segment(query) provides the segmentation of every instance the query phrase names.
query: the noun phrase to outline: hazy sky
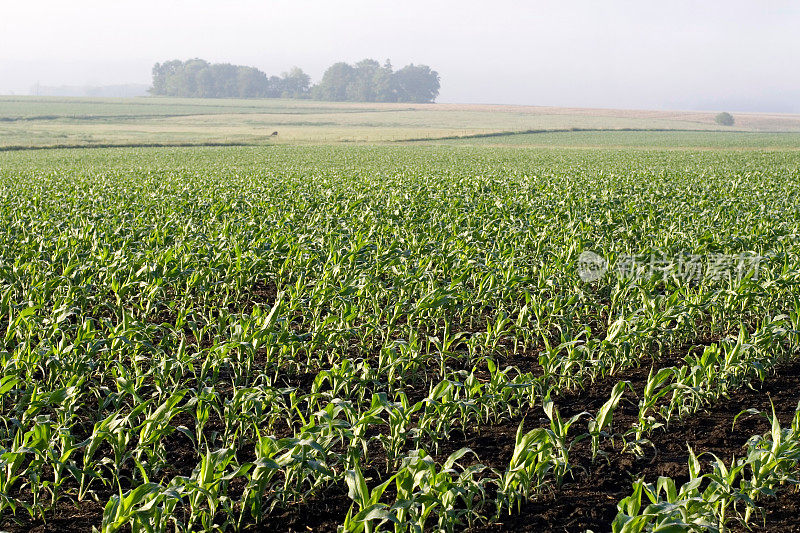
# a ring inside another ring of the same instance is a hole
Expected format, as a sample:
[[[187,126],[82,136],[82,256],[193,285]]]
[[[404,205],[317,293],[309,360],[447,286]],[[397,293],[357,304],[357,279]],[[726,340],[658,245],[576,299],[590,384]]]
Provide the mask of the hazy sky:
[[[328,65],[340,60],[352,62],[365,58],[390,59],[397,68],[411,62],[428,64],[440,73],[443,82],[439,102],[458,102],[666,109],[714,109],[800,112],[800,2],[777,0],[568,1],[443,1],[429,0],[249,1],[173,0],[105,1],[0,0],[0,92],[27,93],[33,84],[62,85],[148,83],[153,62],[194,57],[256,66],[273,75],[298,64],[317,81]]]

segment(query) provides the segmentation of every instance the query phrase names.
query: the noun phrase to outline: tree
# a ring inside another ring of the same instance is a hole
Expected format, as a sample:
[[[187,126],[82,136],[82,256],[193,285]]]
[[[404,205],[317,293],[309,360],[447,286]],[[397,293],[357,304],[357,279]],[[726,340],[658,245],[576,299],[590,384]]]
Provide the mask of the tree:
[[[247,68],[226,63],[209,65],[208,69],[209,78],[206,85],[206,96],[213,97],[234,97],[239,95],[239,83],[238,74],[240,69]]]
[[[383,66],[373,59],[365,59],[353,65],[341,62],[333,65],[326,71],[321,82],[312,88],[311,94],[314,99],[333,101],[388,102],[433,102],[438,95],[440,85],[438,73],[425,65],[409,65],[398,71],[393,73],[391,62],[387,60]]]
[[[316,99],[330,101],[348,101],[348,92],[352,93],[352,89],[348,89],[357,79],[357,73],[355,68],[348,64],[343,62],[337,62],[326,70],[321,81],[313,89],[312,96]]]
[[[224,63],[211,64],[201,59],[192,59],[184,62],[177,60],[169,61],[162,64],[157,63],[153,68],[153,85],[150,90],[151,94],[168,96],[213,98],[222,97],[266,97],[269,89],[269,81],[264,73],[255,68]]]
[[[427,65],[420,65],[416,66],[411,64],[394,73],[395,82],[398,94],[398,101],[422,103],[433,102],[438,95],[440,87],[440,78],[437,72],[432,70]]]
[[[302,98],[308,95],[310,83],[310,77],[301,69],[295,66],[288,72],[283,73],[280,80],[281,86],[280,96],[286,98]]]
[[[282,78],[272,75],[274,76],[269,76],[264,96],[268,98],[280,98],[282,94],[283,90],[283,82]]]
[[[241,98],[247,98],[266,97],[269,89],[269,80],[264,72],[252,67],[239,67],[237,74],[237,95]]]
[[[206,70],[209,66],[209,63],[200,59],[192,59],[183,63],[182,67],[178,69],[174,75],[168,78],[166,88],[166,94],[170,96],[199,97],[205,96],[208,90],[203,86],[209,82],[210,77]]]
[[[377,96],[374,85],[374,79],[376,72],[380,69],[380,65],[377,61],[370,59],[365,59],[355,64],[355,72],[354,77],[347,89],[347,99],[351,101],[374,102]]]
[[[153,85],[149,90],[150,93],[156,95],[167,95],[167,84],[170,77],[175,75],[183,66],[183,62],[179,60],[172,60],[164,63],[156,63],[152,69]]]
[[[374,81],[377,102],[396,102],[398,97],[393,68],[391,62],[387,59],[382,68],[375,73]]]
[[[333,101],[386,102],[433,102],[438,95],[440,85],[438,73],[423,65],[409,65],[394,73],[391,62],[387,59],[383,66],[374,59],[365,59],[353,65],[342,62],[336,63],[326,70],[319,84],[310,88],[310,78],[300,67],[295,67],[279,76],[268,76],[257,68],[226,63],[210,63],[201,59],[191,59],[186,61],[174,60],[155,64],[152,70],[153,82],[150,93],[156,95],[209,98],[233,97],[246,98],[306,98],[310,96],[316,99]]]
[[[721,112],[715,116],[715,122],[720,125],[727,126],[733,126],[735,121],[734,118],[730,113],[726,112]]]

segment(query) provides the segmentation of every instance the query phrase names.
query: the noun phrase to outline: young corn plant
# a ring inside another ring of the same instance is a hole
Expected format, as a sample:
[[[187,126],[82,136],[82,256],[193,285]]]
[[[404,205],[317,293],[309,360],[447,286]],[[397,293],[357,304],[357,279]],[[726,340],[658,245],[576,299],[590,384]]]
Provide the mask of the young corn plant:
[[[537,428],[524,434],[522,422],[516,433],[514,450],[509,465],[499,478],[497,496],[497,517],[506,509],[510,515],[516,507],[518,513],[522,503],[543,486],[551,471],[555,469],[558,463],[558,455],[553,441],[545,428]]]
[[[172,484],[177,490],[186,495],[189,514],[185,524],[186,530],[194,530],[197,526],[206,531],[219,528],[224,529],[237,522],[235,510],[236,504],[228,495],[228,485],[232,479],[246,475],[253,465],[249,463],[240,465],[236,463],[234,451],[229,448],[222,448],[213,452],[209,448],[190,476],[176,478]],[[222,524],[215,523],[215,519],[218,512],[222,512],[226,521]]]
[[[651,368],[639,405],[638,420],[632,429],[626,432],[626,436],[633,434],[633,440],[626,441],[625,448],[640,456],[644,454],[644,446],[650,442],[646,439],[652,431],[664,425],[657,421],[654,414],[659,401],[674,389],[671,381],[674,377],[675,369],[671,367],[662,369],[654,374]]]
[[[548,394],[543,403],[543,408],[550,422],[550,428],[545,430],[548,437],[553,445],[555,463],[552,470],[556,485],[560,488],[565,477],[573,472],[573,466],[570,461],[570,453],[574,445],[590,435],[581,434],[570,440],[569,430],[580,418],[591,415],[585,411],[574,415],[565,421],[562,419],[558,410]]]
[[[340,530],[350,533],[371,533],[384,524],[388,522],[396,524],[400,523],[395,510],[379,501],[387,488],[394,480],[396,476],[391,476],[370,491],[360,468],[356,464],[356,468],[345,472],[345,478],[348,488],[348,496],[354,501],[348,512]],[[354,508],[357,504],[359,510],[353,515]]]
[[[475,479],[484,469],[483,465],[477,464],[461,469],[457,462],[465,456],[474,453],[467,448],[462,448],[449,456],[439,469],[434,460],[423,450],[417,449],[404,459],[402,468],[394,475],[397,497],[390,510],[396,516],[395,531],[406,531],[423,532],[432,516],[437,516],[437,530],[450,532],[473,522],[477,517],[485,497],[483,482]]]
[[[757,435],[750,438],[744,455],[727,463],[712,454],[712,472],[702,473],[699,457],[689,450],[689,480],[678,488],[673,479],[660,477],[655,485],[639,480],[634,483],[632,494],[620,501],[612,529],[616,533],[669,530],[692,531],[725,531],[732,517],[747,526],[754,512],[759,510],[758,501],[765,497],[774,496],[780,488],[798,485],[797,474],[800,462],[800,404],[790,427],[782,429],[774,413],[767,417],[771,424],[771,431],[763,436]],[[746,413],[753,414],[753,410],[741,412],[739,416]]]
[[[423,408],[424,403],[420,400],[412,405],[405,393],[401,392],[397,395],[398,401],[394,402],[387,401],[382,405],[387,415],[387,421],[389,428],[388,434],[381,434],[380,438],[387,455],[387,469],[397,467],[402,457],[402,451],[410,440],[417,446],[420,440],[415,437],[419,434],[418,429],[413,427],[414,418]]]
[[[154,528],[144,526],[147,524],[158,526],[152,518],[156,518],[158,497],[162,494],[163,487],[155,483],[145,483],[125,493],[120,490],[119,495],[110,498],[104,509],[101,528],[102,533],[115,533],[126,525],[137,526],[153,532]],[[166,524],[162,523],[160,531],[164,531]],[[171,507],[174,509],[174,502]]]
[[[742,471],[742,491],[751,502],[765,496],[774,496],[778,488],[788,484],[797,485],[797,466],[800,461],[800,402],[789,428],[782,428],[772,404],[772,414],[764,414],[771,426],[770,432],[762,436],[754,436],[747,442],[748,451],[745,460],[746,467]],[[748,505],[744,518],[745,524],[749,521],[754,509],[753,505]]]
[[[614,386],[609,399],[603,404],[594,417],[589,420],[588,425],[588,431],[591,439],[592,451],[592,461],[595,461],[597,457],[600,453],[606,454],[600,451],[600,438],[606,438],[613,437],[613,414],[621,399],[626,388],[630,386],[630,383],[626,381],[621,381]]]

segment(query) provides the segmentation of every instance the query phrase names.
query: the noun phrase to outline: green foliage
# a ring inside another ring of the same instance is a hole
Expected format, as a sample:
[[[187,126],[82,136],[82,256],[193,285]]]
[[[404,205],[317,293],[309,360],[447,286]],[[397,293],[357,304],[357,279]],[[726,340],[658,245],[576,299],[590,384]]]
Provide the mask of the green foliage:
[[[296,66],[280,77],[268,76],[257,68],[227,64],[212,64],[200,59],[191,59],[186,61],[173,60],[155,64],[152,70],[153,81],[150,91],[153,95],[198,98],[279,98],[301,98],[307,96],[311,78]]]
[[[408,65],[394,73],[389,60],[382,66],[375,60],[365,59],[352,66],[341,61],[328,68],[319,84],[310,88],[310,77],[296,66],[279,77],[267,75],[256,68],[226,64],[212,64],[199,58],[185,61],[173,60],[155,64],[152,70],[153,80],[150,94],[163,96],[201,98],[304,98],[310,95],[315,99],[331,101],[380,102],[433,102],[438,95],[440,85],[438,73],[423,65]]]
[[[392,80],[395,86],[395,95],[396,100],[384,100],[386,101],[413,102],[420,103],[433,102],[438,95],[440,86],[438,73],[426,65],[418,65],[410,64],[395,72]]]
[[[758,511],[757,500],[776,495],[776,491],[799,485],[797,474],[800,463],[800,409],[799,404],[790,428],[782,428],[774,411],[767,418],[771,425],[771,431],[763,436],[757,435],[749,439],[744,455],[727,463],[712,454],[711,472],[702,473],[700,460],[690,448],[689,469],[690,479],[678,489],[674,480],[660,476],[656,484],[647,484],[640,480],[634,482],[632,494],[619,502],[619,512],[613,524],[613,533],[631,533],[643,531],[725,531],[728,522],[733,518],[747,526],[754,511]]]
[[[721,112],[715,116],[715,122],[720,125],[727,126],[733,126],[735,121],[734,118],[730,113],[726,112]]]
[[[576,443],[590,438],[595,457],[620,452],[615,440],[621,435],[627,448],[642,454],[650,434],[759,379],[798,351],[800,302],[797,292],[799,214],[790,200],[800,197],[796,152],[714,153],[547,152],[429,147],[310,147],[220,150],[97,150],[0,155],[0,410],[0,512],[10,520],[49,519],[59,507],[97,498],[105,508],[100,528],[156,531],[239,530],[260,525],[329,489],[349,490],[353,509],[342,518],[344,530],[458,530],[520,508],[527,498],[575,479],[588,464],[575,462]],[[745,461],[693,458],[689,483],[641,481],[622,505],[619,527],[705,527],[756,513],[758,502],[795,479],[797,420],[787,429],[772,419],[771,434],[752,440]],[[577,258],[592,248],[615,264],[624,253],[658,253],[667,274],[680,254],[758,254],[764,258],[758,276],[686,279],[670,274],[627,281],[612,274],[586,285],[577,273]],[[558,395],[677,350],[685,355],[674,367],[656,368],[636,391],[621,381],[598,411],[561,417]],[[457,430],[478,433],[500,421],[518,426],[513,451],[495,471],[466,449],[442,458]],[[619,405],[639,404],[635,426],[620,428]],[[518,421],[533,406],[540,417]]]
[[[433,102],[438,95],[441,81],[437,72],[424,65],[408,65],[397,71],[393,71],[391,63],[387,60],[383,66],[373,59],[365,59],[353,65],[342,62],[334,64],[326,70],[321,81],[311,89],[311,94],[314,99],[333,101],[380,102],[409,102],[424,103]]]
[[[364,59],[353,66],[346,63],[337,63],[328,68],[319,83],[311,88],[311,96],[317,100],[361,102],[433,102],[439,94],[439,74],[424,65],[408,65],[397,71],[392,71],[392,64],[387,60],[383,66],[373,59]]]

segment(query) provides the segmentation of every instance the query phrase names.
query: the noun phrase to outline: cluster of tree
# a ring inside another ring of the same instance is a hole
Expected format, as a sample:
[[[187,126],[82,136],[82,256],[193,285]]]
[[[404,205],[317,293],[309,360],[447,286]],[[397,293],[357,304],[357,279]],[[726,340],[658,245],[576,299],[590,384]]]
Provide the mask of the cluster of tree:
[[[228,64],[212,64],[200,59],[192,59],[187,61],[174,60],[156,64],[153,68],[153,84],[150,90],[151,94],[177,97],[304,98],[332,101],[387,102],[433,102],[438,95],[440,85],[438,73],[423,65],[408,65],[395,72],[389,60],[382,66],[376,60],[366,59],[353,65],[341,62],[328,67],[319,84],[310,87],[310,77],[297,67],[279,76],[268,76],[257,68]]]
[[[439,94],[440,80],[438,73],[427,66],[410,64],[397,71],[393,71],[391,63],[387,60],[383,66],[373,59],[365,59],[353,65],[342,62],[334,64],[326,70],[320,83],[311,88],[311,95],[314,99],[333,101],[384,102],[433,102]]]
[[[305,96],[308,92],[311,78],[297,67],[279,76],[269,76],[256,68],[225,63],[212,64],[202,59],[192,59],[187,61],[174,60],[156,64],[152,69],[153,83],[150,94],[168,96],[213,98],[217,97],[264,98],[296,98]]]

